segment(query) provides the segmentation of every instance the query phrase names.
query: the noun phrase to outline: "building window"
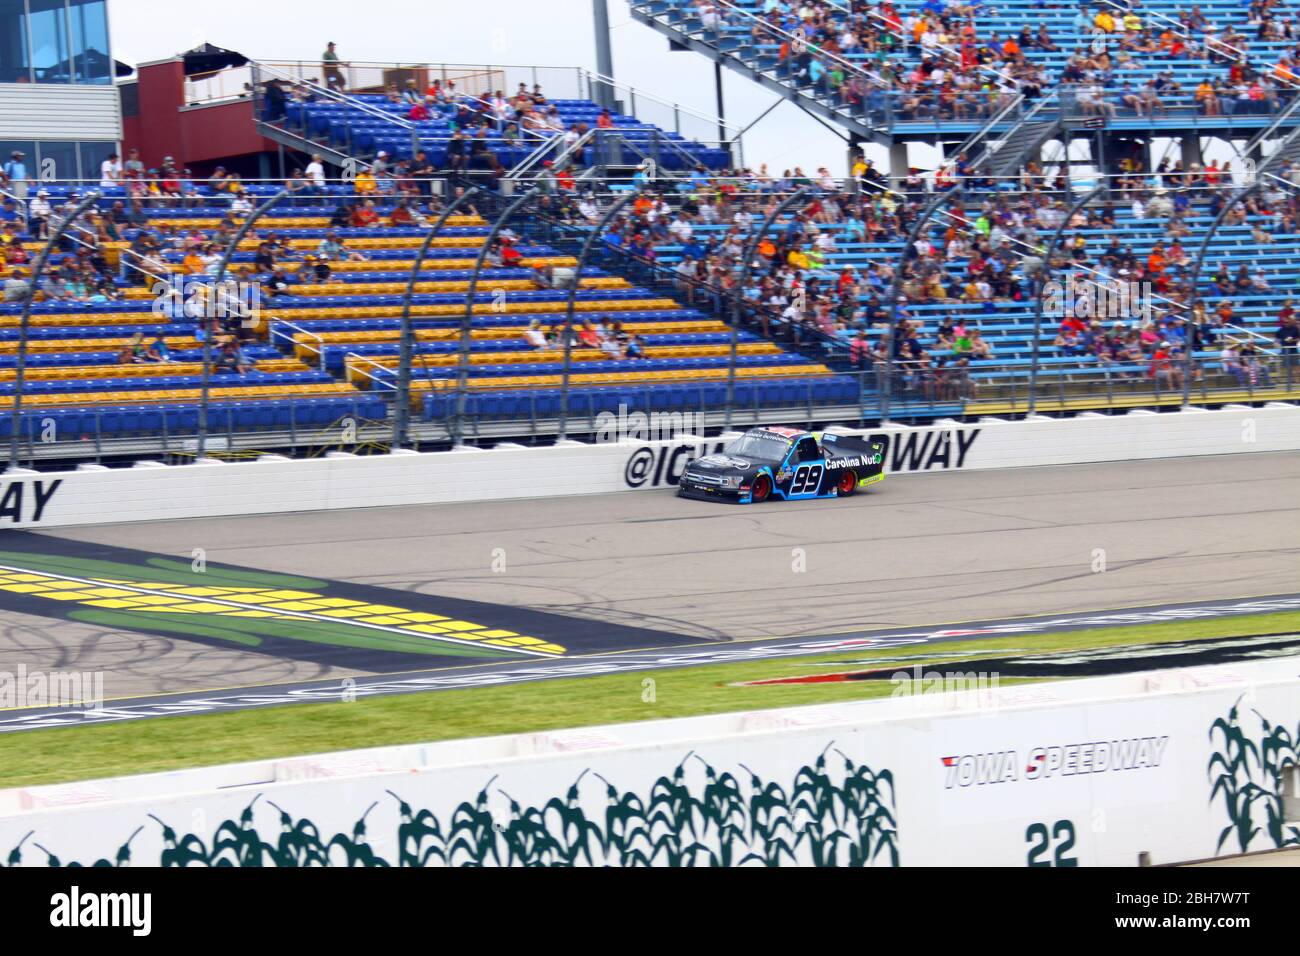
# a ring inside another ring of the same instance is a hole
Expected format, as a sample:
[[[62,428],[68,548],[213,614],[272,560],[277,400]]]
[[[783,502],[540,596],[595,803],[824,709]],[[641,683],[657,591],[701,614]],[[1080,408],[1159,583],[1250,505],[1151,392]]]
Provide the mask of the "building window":
[[[121,112],[122,118],[132,118],[140,115],[139,104],[139,93],[138,82],[133,81],[124,83],[118,85]]]
[[[38,178],[45,182],[56,182],[80,179],[84,176],[78,165],[78,144],[74,142],[39,142],[39,174]]]
[[[69,44],[67,10],[63,0],[28,0],[31,60],[36,82],[55,83],[71,83],[73,78]]]
[[[29,82],[31,78],[25,0],[0,0],[0,83]]]
[[[101,171],[101,165],[108,156],[117,152],[117,144],[110,142],[83,142],[79,144],[81,164],[81,177],[88,181],[93,179],[98,181]]]
[[[74,82],[82,83],[107,84],[112,82],[113,72],[113,62],[109,52],[106,4],[103,0],[71,0],[70,11],[71,28],[70,32]]]

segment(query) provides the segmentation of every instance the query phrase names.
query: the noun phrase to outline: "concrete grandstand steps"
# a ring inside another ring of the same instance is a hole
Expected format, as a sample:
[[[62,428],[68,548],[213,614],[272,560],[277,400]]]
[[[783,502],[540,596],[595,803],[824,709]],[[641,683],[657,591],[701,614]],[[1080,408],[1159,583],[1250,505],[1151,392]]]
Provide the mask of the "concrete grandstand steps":
[[[36,381],[147,378],[166,376],[185,376],[202,375],[202,362],[171,361],[142,365],[100,364],[43,367],[39,366],[25,368],[25,379],[30,382]],[[258,370],[267,373],[311,371],[306,364],[295,358],[264,358],[258,362]],[[0,384],[13,381],[17,375],[14,368],[0,368]]]
[[[563,349],[556,348],[547,350],[484,352],[471,352],[468,357],[469,366],[492,364],[497,365],[516,364],[523,367],[557,361],[563,356]],[[716,345],[650,347],[646,349],[645,360],[729,355],[730,345],[721,343]],[[737,343],[737,354],[743,356],[769,356],[788,355],[773,343],[766,341]],[[460,354],[424,355],[420,360],[421,367],[448,368],[458,366],[461,360]],[[574,347],[570,351],[570,362],[604,361],[607,357],[606,353],[598,349]],[[394,358],[375,360],[374,364],[395,369],[398,361]]]
[[[198,387],[171,389],[146,389],[122,391],[96,391],[80,393],[24,394],[23,406],[42,407],[69,407],[73,406],[116,405],[133,402],[154,403],[197,401],[202,395]],[[224,386],[221,375],[214,375],[211,380],[214,387],[221,388],[225,400],[285,400],[302,398],[347,396],[356,392],[350,385],[332,380],[298,385],[274,385],[248,384],[248,380],[233,375]],[[12,407],[12,395],[0,395],[0,408]]]

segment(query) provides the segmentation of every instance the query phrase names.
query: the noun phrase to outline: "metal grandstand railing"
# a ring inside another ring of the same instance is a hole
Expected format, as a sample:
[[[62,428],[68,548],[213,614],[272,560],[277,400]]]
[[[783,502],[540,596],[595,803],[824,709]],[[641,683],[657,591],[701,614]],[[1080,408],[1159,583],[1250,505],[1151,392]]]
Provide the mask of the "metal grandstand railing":
[[[388,122],[410,136],[419,127],[388,111],[378,110],[355,97],[355,93],[396,93],[411,79],[422,93],[434,81],[458,96],[485,104],[497,91],[512,96],[515,83],[542,88],[548,100],[573,99],[596,101],[606,92],[615,99],[615,106],[643,122],[698,143],[726,149],[743,162],[743,131],[724,120],[580,67],[511,66],[482,66],[418,63],[346,63],[337,68],[344,81],[335,87],[321,81],[322,64],[309,61],[258,61],[250,64],[251,85],[259,117],[265,114],[264,83],[269,76],[295,89],[308,91],[317,99],[341,103],[368,113],[374,120]],[[539,131],[520,129],[521,138],[545,143],[550,138]],[[346,150],[351,154],[356,153],[350,142]]]
[[[1209,34],[1205,35],[1201,41],[1197,41],[1194,35],[1186,30],[1181,22],[1159,11],[1130,3],[1120,3],[1115,0],[1100,0],[1100,4],[1117,11],[1122,15],[1133,12],[1144,18],[1158,21],[1167,30],[1186,41],[1195,41],[1209,51],[1230,62],[1244,64],[1249,63],[1248,51],[1228,44]],[[1274,74],[1274,79],[1293,89],[1300,88],[1294,80]],[[1104,40],[1111,37],[1099,31],[1100,38]]]
[[[889,125],[889,110],[854,109],[824,92],[792,86],[788,60],[770,64],[757,57],[746,59],[733,51],[714,46],[719,61],[731,66],[736,65],[773,89],[787,93],[792,90],[804,101],[831,118],[868,136]],[[725,0],[715,0],[718,7],[737,17],[796,56],[813,48],[819,59],[843,69],[847,76],[858,77],[872,87],[886,90],[890,85],[888,80],[876,73],[819,48],[812,47],[805,39],[790,33]],[[689,24],[685,20],[668,18],[662,4],[651,0],[634,0],[630,7],[636,18],[671,36],[677,35],[699,43],[709,44],[709,28],[703,24]]]
[[[255,119],[264,131],[282,133],[293,137],[298,148],[310,148],[339,160],[357,160],[365,156],[351,140],[352,130],[350,125],[346,127],[348,139],[340,146],[313,138],[305,126],[295,129],[287,121],[287,96],[300,93],[307,101],[333,102],[364,113],[372,120],[390,126],[411,143],[413,149],[418,149],[418,132],[414,124],[392,113],[376,109],[371,105],[311,79],[296,76],[280,64],[250,60]],[[270,98],[267,85],[272,83],[288,83],[291,90],[284,92],[286,103]]]
[[[1141,352],[1119,361],[1056,350],[1042,358],[1037,369],[1036,391],[1029,395],[1031,360],[996,353],[989,359],[936,350],[929,362],[899,356],[887,375],[878,360],[852,353],[843,334],[826,334],[806,320],[792,320],[764,304],[750,301],[719,272],[700,283],[684,277],[665,263],[600,245],[581,277],[591,277],[597,268],[626,278],[655,298],[673,296],[727,324],[739,299],[743,332],[779,344],[794,358],[825,365],[841,382],[838,401],[823,400],[825,375],[740,380],[755,386],[731,403],[714,398],[721,373],[743,368],[729,359],[705,372],[688,370],[673,381],[679,387],[679,410],[702,414],[709,427],[781,420],[800,423],[863,422],[879,416],[886,394],[892,418],[1025,413],[1032,402],[1039,413],[1176,406],[1184,402],[1215,404],[1296,398],[1299,385],[1294,351],[1271,343],[1259,326],[1229,322],[1215,347],[1229,349],[1222,355],[1200,347],[1188,362],[1164,362]],[[42,407],[33,407],[22,437],[24,461],[159,454],[194,454],[194,430],[172,426],[165,415],[157,434],[124,434],[123,422],[139,420],[139,410],[106,407],[87,410],[77,433],[49,443],[41,440]],[[224,401],[216,388],[210,409],[218,453],[241,454],[250,450],[339,447],[338,429],[302,419],[306,412],[291,411],[288,427],[250,426],[234,402]],[[541,439],[561,427],[541,388],[518,415],[473,412],[504,387],[484,378],[473,383],[469,419],[455,424],[455,433],[468,440]],[[343,400],[355,444],[384,440],[389,397],[398,391],[389,363],[335,343],[354,375],[369,387]],[[549,195],[509,225],[527,241],[570,255],[588,233],[590,222],[563,211],[572,197]],[[270,316],[270,341],[300,349],[320,366],[326,353],[325,339],[302,324]],[[739,179],[717,184],[756,213],[796,189],[793,184],[752,185],[754,180]],[[437,412],[412,426],[414,440],[427,446],[449,441],[454,427]],[[575,404],[565,433],[580,436],[594,427],[599,406],[589,397]],[[632,401],[650,406],[664,396],[650,384],[631,380],[616,387]],[[673,208],[702,190],[698,185],[680,192],[672,182],[648,182],[646,188],[664,193]],[[422,388],[440,374],[422,350],[415,359]],[[481,206],[490,221],[500,215],[503,199],[485,197]],[[833,180],[824,191],[852,197],[850,184]],[[607,209],[623,192],[597,192],[598,207]],[[763,401],[767,385],[788,394],[788,401]],[[996,189],[980,193],[973,185],[963,202],[1000,195]],[[1175,298],[1157,297],[1157,303],[1171,313],[1183,307]],[[1021,264],[1036,247],[1015,238]],[[1092,264],[1072,270],[1102,282]],[[890,201],[908,204],[920,197],[893,193]],[[319,198],[312,203],[327,210],[339,197]],[[976,315],[969,322],[976,328],[993,320]],[[875,345],[884,328],[866,328]],[[966,220],[946,212],[947,221],[962,227]],[[1013,306],[998,301],[989,316]],[[1123,196],[1104,200],[1116,209]],[[425,235],[418,226],[410,228],[411,236]]]

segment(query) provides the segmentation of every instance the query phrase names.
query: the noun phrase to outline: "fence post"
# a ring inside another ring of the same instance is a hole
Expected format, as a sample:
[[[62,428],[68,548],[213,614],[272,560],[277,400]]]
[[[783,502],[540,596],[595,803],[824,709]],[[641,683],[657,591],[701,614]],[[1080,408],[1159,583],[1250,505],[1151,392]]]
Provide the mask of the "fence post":
[[[1035,298],[1035,315],[1033,337],[1031,344],[1031,360],[1027,416],[1032,416],[1035,412],[1040,357],[1044,291],[1052,275],[1052,262],[1057,249],[1074,215],[1089,202],[1106,192],[1108,186],[1103,182],[1095,187],[1072,205],[1050,239],[1045,252],[1043,265],[1040,271],[1038,289]]]
[[[598,242],[602,241],[606,227],[628,203],[638,197],[636,191],[629,191],[609,208],[587,235],[580,252],[566,302],[565,319],[563,327],[564,342],[558,438],[562,440],[566,439],[569,402],[571,367],[572,332],[577,296],[581,281],[582,272],[591,253]]]
[[[210,304],[215,304],[214,299],[220,293],[227,269],[239,244],[255,223],[266,213],[289,195],[289,189],[283,189],[259,207],[240,227],[227,245],[213,279]],[[199,413],[199,429],[196,460],[206,454],[212,354],[212,331],[205,327],[203,347],[201,397]],[[207,326],[206,315],[201,321]]]
[[[400,328],[398,378],[394,413],[392,447],[396,449],[404,446],[409,438],[411,366],[414,347],[414,334],[411,317],[412,300],[419,273],[433,241],[439,234],[449,217],[472,197],[482,191],[479,186],[472,186],[447,205],[427,235],[417,253],[403,298]]]
[[[780,216],[816,187],[810,185],[801,187],[780,203],[765,219],[756,233],[751,237],[744,250],[738,286],[732,294],[733,312],[729,356],[725,418],[725,428],[729,429],[731,425],[735,393],[735,376],[743,302],[758,245]]]
[[[31,311],[37,289],[53,249],[80,216],[101,197],[100,191],[92,191],[86,195],[50,235],[33,264],[28,288],[23,298],[19,329],[19,340],[16,358],[9,459],[9,470],[19,467],[20,436],[23,392]]]
[[[472,336],[475,299],[481,272],[492,244],[506,224],[518,209],[539,197],[543,191],[540,187],[534,187],[512,201],[503,211],[492,226],[477,257],[467,293],[457,368],[457,382],[456,411],[452,436],[453,445],[459,444],[462,436],[469,374],[469,348]]]
[[[1206,232],[1193,260],[1193,266],[1189,280],[1190,292],[1190,300],[1186,305],[1188,310],[1187,327],[1184,334],[1184,370],[1183,407],[1190,407],[1190,380],[1192,368],[1192,356],[1198,329],[1194,325],[1196,304],[1199,300],[1199,277],[1208,247],[1228,214],[1242,201],[1262,187],[1263,182],[1257,179],[1254,183],[1247,185],[1236,191],[1219,212]]]
[[[880,405],[882,424],[888,424],[890,413],[892,381],[898,319],[898,299],[900,295],[906,265],[915,243],[937,210],[946,202],[961,195],[966,187],[963,181],[952,189],[939,193],[923,208],[908,234],[890,288],[886,311],[887,315],[891,316],[886,341],[886,361],[881,383]]]

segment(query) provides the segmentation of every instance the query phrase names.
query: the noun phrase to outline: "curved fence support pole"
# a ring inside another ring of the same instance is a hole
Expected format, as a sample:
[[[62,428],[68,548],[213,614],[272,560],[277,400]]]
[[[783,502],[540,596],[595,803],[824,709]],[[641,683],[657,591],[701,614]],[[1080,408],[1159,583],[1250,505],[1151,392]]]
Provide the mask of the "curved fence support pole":
[[[226,247],[212,282],[212,299],[221,294],[227,268],[240,243],[256,222],[266,213],[289,195],[289,189],[283,189],[260,206],[243,222]],[[202,368],[201,401],[199,413],[199,428],[196,459],[203,458],[206,452],[209,423],[209,410],[212,352],[212,332],[205,327],[204,334]],[[204,316],[201,321],[206,326],[210,317]]]
[[[511,202],[503,211],[492,226],[478,254],[466,298],[465,312],[462,324],[460,348],[458,361],[456,413],[452,433],[453,446],[462,440],[469,366],[469,346],[471,342],[475,301],[480,275],[493,242],[507,223],[519,209],[542,195],[543,188],[534,187]]]
[[[601,240],[608,224],[639,194],[635,191],[629,191],[608,209],[587,236],[581,249],[575,268],[573,282],[568,292],[565,312],[562,381],[558,430],[558,441],[566,438],[569,409],[572,339],[571,335],[582,272],[592,251]]]
[[[1040,355],[1040,342],[1042,326],[1045,287],[1052,277],[1052,262],[1060,243],[1074,216],[1078,211],[1107,191],[1107,187],[1104,182],[1095,187],[1071,206],[1060,225],[1054,232],[1046,248],[1038,289],[1035,298],[1035,315],[1033,337],[1031,345],[1031,360],[1028,405],[1027,415],[1035,414]]]
[[[733,309],[729,356],[725,428],[731,429],[735,391],[736,365],[744,294],[752,271],[753,259],[760,242],[781,215],[815,188],[809,185],[801,187],[780,203],[765,219],[745,247],[738,287],[734,293],[732,303]]]
[[[897,345],[895,341],[898,317],[898,299],[900,295],[906,265],[917,240],[941,206],[964,193],[965,186],[964,182],[933,197],[922,210],[907,236],[890,288],[886,311],[891,317],[888,332],[885,370],[880,382],[880,408],[882,425],[890,421],[890,411],[894,356]]]
[[[16,358],[9,459],[8,469],[18,468],[23,392],[31,309],[38,286],[53,249],[80,216],[101,197],[100,191],[93,191],[84,197],[48,238],[32,267],[28,288],[23,299],[19,330],[19,339]]]
[[[411,319],[412,300],[420,271],[433,241],[439,234],[450,216],[470,199],[483,191],[480,186],[471,186],[445,207],[425,238],[417,253],[403,297],[400,332],[398,377],[394,410],[392,448],[396,449],[404,446],[408,441],[411,409],[410,399],[411,367],[414,348],[414,336]]]
[[[1199,300],[1199,278],[1207,250],[1216,233],[1231,211],[1240,203],[1262,187],[1264,181],[1258,180],[1235,191],[1219,212],[1207,230],[1194,258],[1192,270],[1189,279],[1190,290],[1189,295],[1187,325],[1184,336],[1184,354],[1183,408],[1190,406],[1191,379],[1193,370],[1193,349],[1199,328],[1195,323],[1195,307]]]

